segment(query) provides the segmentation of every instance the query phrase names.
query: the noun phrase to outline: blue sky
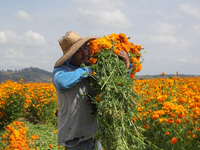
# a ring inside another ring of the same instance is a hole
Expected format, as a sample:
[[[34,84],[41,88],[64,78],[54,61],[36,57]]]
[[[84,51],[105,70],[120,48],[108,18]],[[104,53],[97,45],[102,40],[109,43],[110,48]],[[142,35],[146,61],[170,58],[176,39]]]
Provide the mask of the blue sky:
[[[31,66],[40,68],[48,71],[52,71],[55,62],[63,55],[57,40],[61,38],[66,32],[72,30],[84,37],[93,35],[98,36],[103,36],[112,33],[123,33],[131,37],[130,41],[143,47],[147,51],[143,55],[143,68],[137,75],[152,75],[164,73],[169,74],[176,74],[177,70],[181,74],[191,74],[200,75],[200,48],[199,44],[200,38],[200,0],[169,0],[165,1],[161,0],[37,0],[33,1],[21,0],[0,0],[0,54],[0,69],[20,69]]]

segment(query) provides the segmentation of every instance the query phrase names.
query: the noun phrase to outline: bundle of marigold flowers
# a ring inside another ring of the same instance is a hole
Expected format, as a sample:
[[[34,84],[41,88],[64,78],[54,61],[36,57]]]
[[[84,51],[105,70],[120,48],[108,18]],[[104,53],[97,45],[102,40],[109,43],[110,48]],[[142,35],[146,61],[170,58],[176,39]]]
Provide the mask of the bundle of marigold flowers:
[[[130,37],[127,38],[125,34],[121,33],[119,34],[113,34],[106,36],[102,37],[99,39],[94,40],[89,43],[90,54],[91,56],[90,61],[89,61],[91,65],[95,64],[97,61],[97,57],[99,52],[103,50],[109,50],[113,52],[117,55],[119,54],[120,50],[125,50],[126,52],[129,56],[132,66],[133,70],[132,68],[130,76],[133,80],[135,78],[135,74],[141,70],[142,69],[142,65],[140,61],[141,55],[140,51],[142,50],[141,45],[134,45],[134,43],[128,41],[129,38],[130,40]]]
[[[132,79],[134,78],[135,73],[141,70],[142,66],[140,60],[141,55],[140,51],[142,46],[135,45],[129,41],[125,34],[122,33],[118,34],[112,34],[89,42],[90,55],[91,57],[89,62],[91,66],[90,67],[93,71],[91,76],[92,80],[91,86],[98,95],[92,101],[98,106],[98,111],[97,120],[99,125],[99,129],[95,137],[102,139],[102,144],[105,150],[118,150],[143,149],[148,148],[147,147],[141,134],[141,130],[137,126],[132,120],[135,115],[137,110],[135,105],[135,101],[139,99],[136,92],[133,91],[133,87],[134,83]],[[118,56],[119,50],[125,50],[130,60],[132,67],[127,71],[125,64],[122,59]]]

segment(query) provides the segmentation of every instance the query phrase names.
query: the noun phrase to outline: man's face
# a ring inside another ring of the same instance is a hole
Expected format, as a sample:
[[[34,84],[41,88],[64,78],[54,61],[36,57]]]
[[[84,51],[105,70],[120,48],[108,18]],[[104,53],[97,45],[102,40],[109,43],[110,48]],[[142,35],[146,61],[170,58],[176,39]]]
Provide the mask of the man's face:
[[[88,49],[87,48],[87,44],[86,43],[82,45],[79,49],[72,57],[72,59],[70,63],[72,63],[70,64],[76,67],[80,67],[81,63],[86,63],[84,64],[88,63],[89,55]]]

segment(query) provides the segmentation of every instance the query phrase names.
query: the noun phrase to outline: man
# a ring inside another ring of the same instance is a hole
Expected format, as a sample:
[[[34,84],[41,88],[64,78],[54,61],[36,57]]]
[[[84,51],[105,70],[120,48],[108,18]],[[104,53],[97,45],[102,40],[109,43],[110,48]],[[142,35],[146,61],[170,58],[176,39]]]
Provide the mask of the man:
[[[97,36],[92,36],[84,38],[72,31],[68,31],[59,41],[59,43],[63,51],[63,55],[55,64],[53,74],[53,82],[57,92],[58,102],[59,107],[58,116],[58,145],[66,146],[66,150],[94,150],[97,143],[93,140],[93,136],[98,129],[98,125],[95,119],[97,113],[96,110],[90,102],[90,97],[94,97],[96,95],[89,85],[90,79],[86,73],[91,73],[91,70],[87,67],[83,68],[79,66],[83,63],[87,65],[90,57],[89,49],[87,44],[90,40],[98,38]],[[123,50],[118,54],[122,58],[126,65],[127,70],[130,68],[130,64],[127,53]],[[98,146],[98,149],[101,149],[101,146]]]

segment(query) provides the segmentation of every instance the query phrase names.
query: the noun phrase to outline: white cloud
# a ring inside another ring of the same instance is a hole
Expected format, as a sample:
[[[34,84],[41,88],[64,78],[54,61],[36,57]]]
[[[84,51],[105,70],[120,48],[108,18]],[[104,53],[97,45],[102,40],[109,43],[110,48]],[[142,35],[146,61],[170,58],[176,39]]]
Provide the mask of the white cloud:
[[[23,46],[45,46],[47,43],[44,37],[38,33],[35,32],[30,30],[25,33],[22,35],[18,35],[14,32],[9,30],[4,30],[6,31],[0,31],[0,42],[6,44],[10,45],[10,44],[14,45],[12,44]]]
[[[149,10],[141,9],[137,11],[139,14],[145,15],[149,15],[150,14]]]
[[[183,59],[179,59],[176,61],[181,62],[187,62],[187,60],[182,58]]]
[[[142,4],[147,5],[149,3],[145,0],[140,0]]]
[[[163,19],[168,20],[176,20],[182,18],[182,14],[181,16],[180,12],[177,11],[170,15],[168,15],[164,13],[161,11],[157,11],[157,14],[161,16]]]
[[[7,50],[6,48],[4,55],[6,60],[7,58],[7,60],[10,59],[8,60],[15,59],[17,58],[19,60],[24,59],[24,57],[25,57],[21,51],[18,51],[13,48],[8,48]]]
[[[97,1],[91,0],[84,0],[86,1],[78,0],[73,0],[77,5],[77,9],[76,13],[77,15],[77,22],[79,22],[83,25],[93,27],[99,27],[118,28],[123,28],[132,27],[131,21],[129,19],[120,9],[126,5],[123,1],[119,0],[114,0],[116,1],[110,0],[95,0]]]
[[[30,30],[29,31],[25,33],[22,37],[24,42],[24,44],[28,45],[41,46],[46,45],[46,41],[44,37],[38,33],[34,32]]]
[[[193,17],[196,17],[194,18],[200,19],[200,14],[199,16],[200,12],[200,8],[196,7],[195,5],[187,4],[181,4],[180,6],[180,10],[184,13]]]
[[[73,0],[76,4],[78,7],[79,8],[84,8],[90,10],[100,10],[98,9],[112,10],[122,7],[126,6],[126,5],[123,0]]]
[[[176,61],[181,62],[188,63],[196,65],[200,65],[200,61],[199,58],[192,58],[194,59],[186,58],[188,59],[184,58],[180,58],[182,59],[179,59]]]
[[[173,14],[166,14],[161,11],[158,10],[157,12],[159,16],[160,15],[163,19],[168,20],[174,20],[181,19],[185,17],[185,15],[188,15],[195,18],[200,19],[200,7],[196,7],[195,5],[189,4],[182,4],[175,10],[176,11],[171,13]]]
[[[126,16],[125,14],[124,14],[119,10],[110,11],[106,10],[98,10],[94,12],[95,11],[80,9],[78,11],[79,17],[77,19],[83,23],[87,25],[95,26],[99,27],[100,26],[114,28],[129,27],[133,26],[132,25],[129,20]]]
[[[5,43],[3,44],[18,44],[16,45],[20,44],[21,38],[20,36],[19,36],[14,32],[10,30],[6,30],[1,32],[5,33],[4,34],[6,39],[7,39]]]
[[[29,22],[33,22],[35,20],[31,15],[24,11],[22,10],[18,10],[20,11],[15,12],[13,15],[14,18],[21,19]]]
[[[0,31],[0,43],[5,43],[7,40],[4,32]]]
[[[195,25],[189,28],[189,32],[195,35],[200,35],[200,25]]]
[[[155,33],[169,35],[174,35],[178,32],[176,31],[182,27],[179,25],[169,24],[161,22],[158,22],[148,25],[148,28],[149,30],[154,32]]]
[[[152,45],[153,43],[155,47],[160,47],[156,49],[158,49],[162,51],[162,50],[167,51],[180,51],[187,50],[189,48],[190,44],[190,43],[186,41],[179,38],[173,37],[175,36],[164,35],[160,35],[156,36],[150,36],[149,39]]]

